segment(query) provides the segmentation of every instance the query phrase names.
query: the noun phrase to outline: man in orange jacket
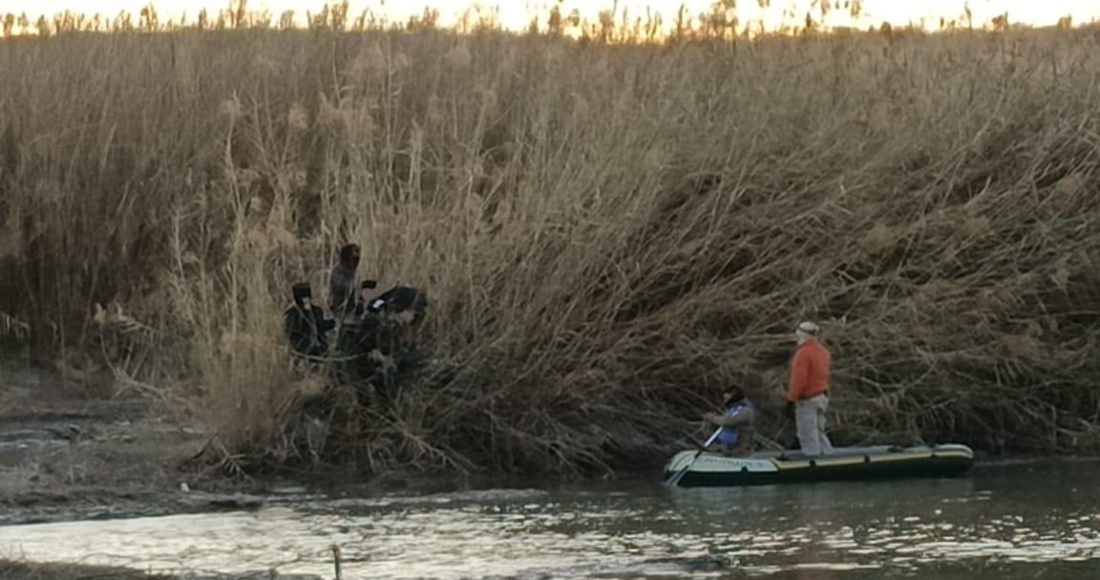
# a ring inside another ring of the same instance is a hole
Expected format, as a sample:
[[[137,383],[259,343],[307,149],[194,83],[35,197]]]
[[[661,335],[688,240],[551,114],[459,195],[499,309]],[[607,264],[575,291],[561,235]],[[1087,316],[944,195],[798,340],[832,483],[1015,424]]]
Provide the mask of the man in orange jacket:
[[[807,455],[818,455],[832,453],[833,447],[826,433],[826,421],[825,414],[828,408],[829,400],[828,394],[832,357],[827,348],[818,340],[819,328],[812,322],[801,322],[794,333],[799,346],[792,357],[789,384],[786,396],[788,407],[794,407],[797,432],[801,450]]]

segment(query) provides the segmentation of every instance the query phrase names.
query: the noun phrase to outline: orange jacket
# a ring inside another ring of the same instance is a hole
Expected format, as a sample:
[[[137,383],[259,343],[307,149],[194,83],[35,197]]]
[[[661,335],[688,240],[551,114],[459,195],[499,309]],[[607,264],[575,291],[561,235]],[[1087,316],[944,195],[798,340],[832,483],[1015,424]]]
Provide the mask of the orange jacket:
[[[814,397],[828,390],[831,367],[831,354],[819,341],[811,339],[800,346],[792,357],[789,384],[786,397],[788,401],[794,402]]]

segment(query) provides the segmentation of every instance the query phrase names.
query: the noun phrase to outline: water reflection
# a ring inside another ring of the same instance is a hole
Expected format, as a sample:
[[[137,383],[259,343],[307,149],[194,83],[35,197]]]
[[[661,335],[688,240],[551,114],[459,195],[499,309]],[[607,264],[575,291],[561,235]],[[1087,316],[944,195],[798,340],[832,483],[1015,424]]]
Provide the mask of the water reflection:
[[[1100,465],[1083,463],[1025,467],[1007,465],[979,470],[971,479],[777,486],[748,488],[670,490],[648,482],[607,486],[569,486],[546,491],[518,490],[365,499],[306,496],[272,498],[276,504],[260,511],[0,528],[0,547],[32,559],[126,565],[155,570],[196,569],[235,572],[273,568],[285,573],[310,573],[331,577],[330,544],[342,546],[347,578],[514,578],[662,577],[721,578],[765,577],[786,580],[828,580],[922,576],[995,579],[1033,578],[1038,564],[1046,578],[1079,578],[1078,565],[1100,570],[1100,491],[1090,484],[1100,473]]]

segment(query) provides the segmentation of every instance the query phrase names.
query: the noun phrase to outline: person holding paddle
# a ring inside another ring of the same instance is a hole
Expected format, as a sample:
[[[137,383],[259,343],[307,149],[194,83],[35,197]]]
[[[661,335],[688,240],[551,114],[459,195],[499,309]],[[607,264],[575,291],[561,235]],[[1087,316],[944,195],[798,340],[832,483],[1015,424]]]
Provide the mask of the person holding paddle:
[[[706,413],[703,418],[708,424],[721,428],[713,442],[706,450],[711,451],[717,451],[730,456],[743,456],[752,452],[754,433],[754,423],[756,407],[745,395],[739,387],[734,386],[731,390],[723,394],[725,401],[723,405],[724,410],[723,414],[713,413]]]
[[[703,417],[708,424],[718,427],[706,442],[701,445],[686,464],[680,467],[665,480],[665,485],[676,487],[704,451],[716,451],[728,456],[743,456],[751,454],[754,436],[755,405],[749,401],[739,387],[735,386],[723,394],[725,400],[723,413],[706,413]]]

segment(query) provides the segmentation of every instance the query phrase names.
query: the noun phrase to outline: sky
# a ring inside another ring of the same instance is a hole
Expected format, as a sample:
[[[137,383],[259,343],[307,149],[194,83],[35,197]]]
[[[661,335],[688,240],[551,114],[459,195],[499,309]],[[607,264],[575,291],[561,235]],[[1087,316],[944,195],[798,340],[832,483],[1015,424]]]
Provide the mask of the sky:
[[[758,0],[738,0],[739,20],[763,23],[765,29],[774,29],[785,22],[789,24],[801,22],[808,10],[820,15],[820,1],[837,6],[824,21],[825,27],[846,26],[865,28],[887,22],[896,25],[925,22],[925,28],[936,29],[941,18],[957,18],[969,5],[975,26],[986,23],[1007,11],[1011,22],[1042,26],[1056,24],[1061,17],[1071,16],[1076,25],[1100,19],[1100,0],[860,0],[864,16],[854,21],[844,8],[851,0],[770,0],[770,8],[761,8]],[[558,2],[565,15],[575,8],[584,16],[594,21],[599,11],[615,8],[619,17],[627,9],[631,15],[644,15],[647,9],[660,13],[666,24],[673,22],[680,6],[684,4],[693,15],[705,12],[714,0],[481,0],[480,5],[497,9],[505,28],[520,30],[527,26],[533,14],[546,14],[549,7]],[[202,8],[215,12],[228,6],[228,0],[75,0],[0,0],[0,14],[26,12],[33,22],[40,15],[48,16],[67,10],[110,17],[127,10],[136,16],[144,5],[153,3],[161,21],[176,20],[184,13],[191,22]],[[384,14],[390,22],[404,21],[430,6],[440,11],[442,25],[453,23],[463,11],[473,5],[473,0],[350,0],[350,14],[353,18],[368,8],[375,14]],[[249,10],[269,9],[275,22],[284,11],[293,10],[301,21],[307,11],[318,12],[324,5],[326,0],[248,0]]]

